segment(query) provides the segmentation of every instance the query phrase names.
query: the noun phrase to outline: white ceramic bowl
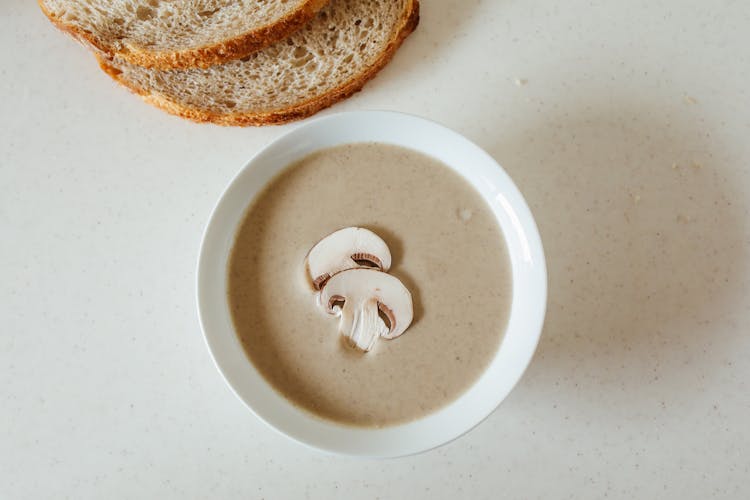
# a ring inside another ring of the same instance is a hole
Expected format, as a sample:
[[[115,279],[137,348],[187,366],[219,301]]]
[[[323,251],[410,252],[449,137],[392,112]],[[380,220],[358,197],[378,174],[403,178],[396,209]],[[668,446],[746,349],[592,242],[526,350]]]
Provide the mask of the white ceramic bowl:
[[[487,153],[457,133],[425,119],[393,112],[349,112],[328,116],[307,122],[276,140],[254,156],[231,182],[214,209],[204,234],[197,273],[197,295],[199,314],[206,341],[218,368],[238,397],[263,421],[294,440],[318,449],[340,454],[373,457],[392,457],[422,452],[453,440],[477,425],[495,409],[520,379],[535,351],[543,324],[546,304],[547,282],[545,262],[541,241],[530,210],[512,180]],[[226,298],[227,280],[227,262],[236,229],[249,203],[273,176],[292,162],[316,150],[341,144],[372,141],[404,146],[436,158],[465,177],[489,203],[504,233],[512,265],[513,295],[509,322],[499,350],[487,369],[468,391],[442,410],[410,423],[379,429],[353,428],[323,421],[295,407],[271,388],[247,358],[234,331]]]

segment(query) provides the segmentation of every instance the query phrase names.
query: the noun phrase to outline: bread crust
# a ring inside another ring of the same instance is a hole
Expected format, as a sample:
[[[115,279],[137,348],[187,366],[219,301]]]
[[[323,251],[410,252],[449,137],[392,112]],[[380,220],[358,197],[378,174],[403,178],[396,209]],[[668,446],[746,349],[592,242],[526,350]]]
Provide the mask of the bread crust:
[[[175,51],[153,51],[140,47],[131,46],[119,50],[109,46],[91,34],[75,26],[67,24],[46,9],[42,0],[37,0],[41,9],[54,25],[93,50],[99,58],[109,59],[120,58],[128,63],[148,68],[163,70],[174,69],[205,68],[247,56],[285,38],[306,25],[330,0],[308,0],[298,9],[279,19],[276,23],[260,27],[237,37],[201,47]]]
[[[154,94],[138,87],[121,77],[121,72],[108,61],[100,56],[98,58],[101,68],[116,81],[142,97],[144,101],[172,114],[200,123],[208,122],[225,126],[252,126],[277,125],[306,118],[356,93],[390,61],[407,36],[413,32],[419,21],[419,0],[411,0],[397,29],[378,59],[362,73],[324,94],[287,108],[268,112],[254,113],[221,114],[185,107],[158,94]]]

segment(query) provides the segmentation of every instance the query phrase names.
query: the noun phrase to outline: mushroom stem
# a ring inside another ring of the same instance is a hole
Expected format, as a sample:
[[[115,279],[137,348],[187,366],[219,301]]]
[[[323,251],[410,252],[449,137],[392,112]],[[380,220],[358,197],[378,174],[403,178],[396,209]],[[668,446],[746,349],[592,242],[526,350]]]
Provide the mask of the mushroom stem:
[[[351,345],[360,349],[366,352],[371,350],[379,337],[388,333],[388,328],[378,314],[378,300],[371,298],[352,305],[355,307],[344,307],[341,313],[341,317],[339,327],[339,332],[346,338]]]

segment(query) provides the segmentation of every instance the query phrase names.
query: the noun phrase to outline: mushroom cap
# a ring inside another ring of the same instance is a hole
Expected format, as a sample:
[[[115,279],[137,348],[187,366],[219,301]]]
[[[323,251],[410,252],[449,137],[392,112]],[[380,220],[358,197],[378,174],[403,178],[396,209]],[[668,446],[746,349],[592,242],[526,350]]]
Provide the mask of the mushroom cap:
[[[382,338],[392,339],[401,335],[410,325],[413,319],[413,305],[411,293],[398,278],[375,269],[363,268],[345,270],[332,276],[321,291],[320,302],[327,312],[331,314],[336,314],[335,303],[344,300],[343,309],[362,308],[369,302],[376,301],[378,309],[388,318],[389,325],[381,319],[387,328],[383,329]]]
[[[319,241],[309,252],[306,258],[306,269],[314,289],[319,290],[331,276],[348,269],[373,267],[386,272],[391,266],[391,255],[387,244],[377,235],[368,229],[357,227],[347,227],[334,232]]]

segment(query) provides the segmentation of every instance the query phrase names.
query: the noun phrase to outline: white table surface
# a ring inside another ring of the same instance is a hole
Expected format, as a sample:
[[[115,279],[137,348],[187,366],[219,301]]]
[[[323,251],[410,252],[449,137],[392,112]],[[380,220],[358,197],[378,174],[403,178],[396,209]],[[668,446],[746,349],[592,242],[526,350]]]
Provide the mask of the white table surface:
[[[0,499],[49,498],[324,498],[750,498],[750,43],[750,4],[746,1],[423,0],[421,25],[392,62],[362,93],[330,110],[394,109],[426,116],[456,129],[487,149],[516,180],[536,215],[548,255],[551,288],[548,317],[539,349],[519,387],[487,421],[456,442],[419,456],[389,461],[342,459],[307,450],[266,428],[232,394],[211,362],[199,329],[194,296],[194,273],[200,236],[210,211],[226,183],[253,153],[290,128],[231,129],[185,122],[148,106],[101,74],[90,55],[51,26],[31,0],[4,0],[0,17]]]

